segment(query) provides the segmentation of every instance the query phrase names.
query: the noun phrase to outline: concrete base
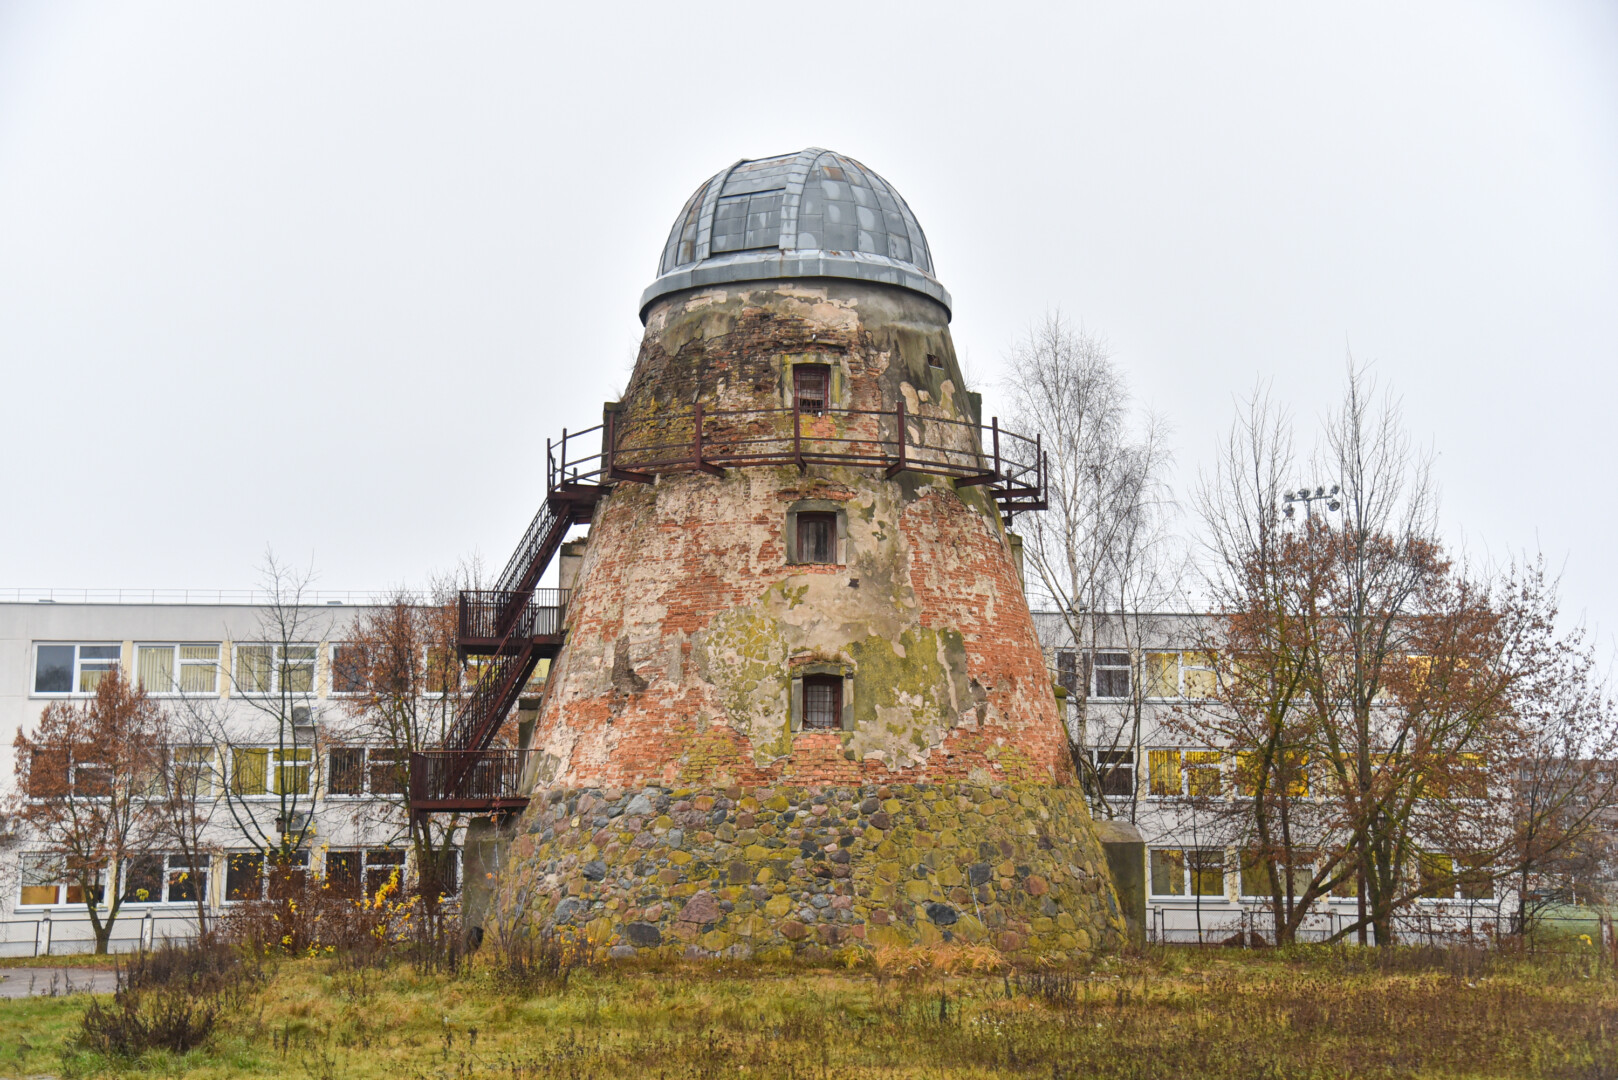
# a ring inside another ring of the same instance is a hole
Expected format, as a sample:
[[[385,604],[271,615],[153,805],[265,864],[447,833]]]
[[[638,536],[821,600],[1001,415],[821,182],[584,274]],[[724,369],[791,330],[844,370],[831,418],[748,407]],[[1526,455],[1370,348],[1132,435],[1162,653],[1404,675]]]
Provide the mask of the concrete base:
[[[1119,905],[1128,929],[1128,938],[1133,947],[1140,948],[1145,945],[1147,894],[1145,844],[1142,834],[1135,826],[1125,822],[1110,820],[1096,820],[1093,826],[1105,853]]]

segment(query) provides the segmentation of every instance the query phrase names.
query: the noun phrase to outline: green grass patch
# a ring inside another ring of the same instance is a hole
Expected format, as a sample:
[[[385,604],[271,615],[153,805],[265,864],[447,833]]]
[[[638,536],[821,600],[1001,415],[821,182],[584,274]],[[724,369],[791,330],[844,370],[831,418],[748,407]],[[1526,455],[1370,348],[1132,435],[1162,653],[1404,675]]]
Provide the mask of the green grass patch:
[[[920,951],[888,953],[853,969],[761,968],[703,961],[645,969],[610,965],[575,971],[567,982],[525,996],[502,992],[493,972],[477,964],[460,977],[420,976],[401,963],[379,970],[349,970],[330,960],[283,961],[229,1014],[208,1046],[181,1056],[152,1051],[134,1060],[101,1058],[76,1047],[83,998],[0,1002],[0,1074],[78,1076],[388,1078],[642,1078],[977,1077],[1104,1078],[1439,1077],[1618,1077],[1618,979],[1594,951],[1521,958],[1472,952],[1299,948],[1267,951],[1169,949],[1038,977],[938,963]]]

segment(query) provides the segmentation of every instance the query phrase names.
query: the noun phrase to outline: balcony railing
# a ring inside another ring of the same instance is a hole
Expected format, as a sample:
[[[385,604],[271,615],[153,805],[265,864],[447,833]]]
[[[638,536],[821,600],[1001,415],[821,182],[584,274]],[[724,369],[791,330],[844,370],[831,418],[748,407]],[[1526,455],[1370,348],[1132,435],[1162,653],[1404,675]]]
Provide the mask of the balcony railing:
[[[420,811],[488,811],[520,809],[528,803],[528,797],[521,789],[522,774],[530,751],[498,748],[472,751],[432,751],[413,753],[410,758],[410,800],[412,809]]]
[[[463,591],[459,594],[458,635],[464,642],[497,642],[507,638],[509,631],[514,639],[561,635],[569,591],[560,589],[540,589],[521,592],[506,590]]]
[[[985,485],[1005,513],[1044,509],[1046,456],[1040,441],[1001,429],[996,418],[986,425],[911,410],[901,401],[891,410],[827,409],[814,412],[792,409],[706,410],[700,403],[688,408],[638,415],[611,413],[602,426],[569,433],[547,445],[547,480],[549,490],[617,481],[649,482],[656,473],[685,470],[719,473],[729,467],[821,464],[883,468],[889,477],[902,470],[950,476],[965,484]]]

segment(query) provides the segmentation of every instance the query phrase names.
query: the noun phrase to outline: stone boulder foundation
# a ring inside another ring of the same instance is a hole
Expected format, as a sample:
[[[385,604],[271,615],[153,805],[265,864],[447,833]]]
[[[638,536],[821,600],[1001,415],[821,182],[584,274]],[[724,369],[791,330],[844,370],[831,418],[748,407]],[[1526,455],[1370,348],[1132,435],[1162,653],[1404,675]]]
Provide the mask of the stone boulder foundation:
[[[1068,961],[1121,945],[1126,931],[1102,853],[1078,790],[1039,784],[948,783],[849,787],[647,788],[640,790],[556,787],[537,793],[514,838],[496,907],[525,921],[525,931],[580,935],[612,957],[667,956],[782,959],[881,946],[985,945],[1019,961]]]

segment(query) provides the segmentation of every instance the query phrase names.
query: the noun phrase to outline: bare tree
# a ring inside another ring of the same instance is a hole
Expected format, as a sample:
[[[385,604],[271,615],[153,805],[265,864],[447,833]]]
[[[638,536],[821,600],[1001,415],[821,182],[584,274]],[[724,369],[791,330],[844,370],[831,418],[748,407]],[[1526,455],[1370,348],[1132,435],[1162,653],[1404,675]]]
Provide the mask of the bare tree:
[[[231,855],[247,877],[257,868],[275,889],[282,880],[295,889],[308,863],[307,842],[314,832],[313,810],[319,763],[316,752],[316,679],[322,629],[321,615],[308,602],[312,573],[290,567],[267,552],[260,578],[267,597],[255,626],[232,633],[235,654],[223,663],[230,699],[182,699],[185,733],[213,750],[206,760],[195,759],[197,788],[212,791],[227,821],[252,851]]]
[[[1516,902],[1509,929],[1521,935],[1530,932],[1547,909],[1558,902],[1599,902],[1601,883],[1609,877],[1613,861],[1613,824],[1618,815],[1618,708],[1582,627],[1554,634],[1556,583],[1547,577],[1542,559],[1524,563],[1516,575],[1515,602],[1543,613],[1539,636],[1551,638],[1539,649],[1514,701],[1513,739],[1496,752],[1508,774],[1504,779],[1510,800],[1510,837],[1503,854]]]
[[[1113,813],[1102,790],[1120,786],[1095,770],[1097,759],[1121,771],[1139,741],[1144,687],[1138,669],[1128,681],[1122,722],[1090,742],[1089,660],[1098,648],[1110,648],[1135,658],[1151,619],[1178,591],[1184,570],[1168,528],[1173,506],[1163,475],[1170,461],[1164,424],[1155,417],[1135,419],[1126,383],[1102,338],[1070,326],[1058,312],[1046,315],[1010,353],[1008,384],[1015,424],[1025,433],[1039,435],[1049,456],[1048,511],[1030,516],[1023,552],[1036,577],[1035,587],[1061,615],[1075,648],[1068,670],[1058,670],[1077,713],[1069,732],[1073,761],[1101,809]],[[1135,817],[1136,801],[1129,796],[1129,817]]]
[[[166,711],[161,718],[158,737],[160,781],[153,792],[153,832],[157,845],[167,850],[155,857],[166,861],[169,852],[182,856],[183,868],[158,867],[158,873],[167,875],[171,902],[178,896],[188,898],[195,907],[199,937],[209,936],[207,881],[206,870],[219,846],[214,841],[214,819],[221,804],[221,785],[215,764],[219,754],[207,727],[197,724],[192,715],[183,711]]]
[[[341,771],[334,766],[332,781],[357,791],[368,783],[358,770],[369,769],[373,799],[364,805],[370,813],[382,807],[381,826],[409,840],[414,854],[416,890],[431,908],[454,889],[455,840],[466,823],[460,815],[431,816],[411,814],[404,768],[412,754],[441,748],[467,693],[456,648],[456,580],[437,581],[425,597],[401,587],[382,605],[354,620],[339,651],[334,676],[346,690],[342,736],[356,746],[332,749],[333,759],[346,754]]]
[[[53,702],[44,709],[33,735],[20,731],[15,739],[18,789],[14,810],[44,854],[53,860],[86,907],[94,935],[96,954],[105,954],[124,898],[119,879],[126,863],[148,851],[155,821],[149,796],[154,779],[160,722],[158,706],[115,668],[101,675],[92,699],[83,703]]]

